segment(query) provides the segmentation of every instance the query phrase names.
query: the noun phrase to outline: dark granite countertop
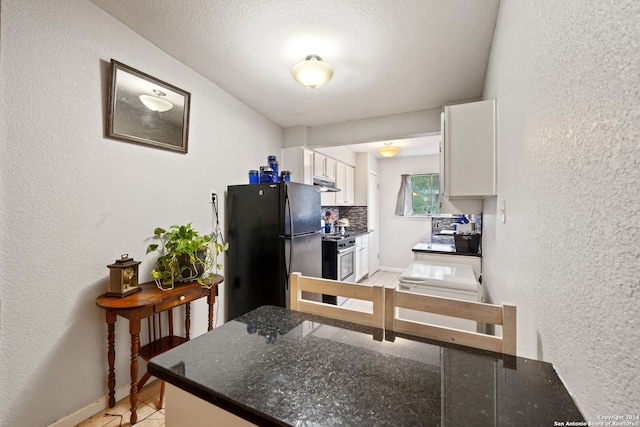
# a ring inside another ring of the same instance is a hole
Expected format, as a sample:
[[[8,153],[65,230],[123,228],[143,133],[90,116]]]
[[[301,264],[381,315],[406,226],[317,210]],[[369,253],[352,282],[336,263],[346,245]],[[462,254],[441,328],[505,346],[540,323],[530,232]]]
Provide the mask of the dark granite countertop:
[[[479,253],[456,252],[455,245],[451,244],[437,243],[424,242],[420,242],[413,247],[411,251],[416,252],[440,254],[458,256],[465,256],[480,257],[483,256]]]
[[[343,237],[348,238],[354,238],[369,234],[369,231],[357,230],[350,230],[344,234]],[[339,233],[330,233],[332,234],[328,234],[325,236],[330,236],[339,235]]]
[[[265,306],[246,314],[153,359],[147,366],[151,374],[224,409],[260,425],[311,426],[428,426],[442,425],[463,426],[497,425],[502,426],[527,425],[553,426],[555,421],[583,421],[583,417],[550,364],[528,359],[492,353],[404,335],[385,334],[382,330],[270,306]]]
[[[364,235],[369,234],[369,231],[363,230],[349,230],[349,231],[345,233],[350,237],[358,237]]]

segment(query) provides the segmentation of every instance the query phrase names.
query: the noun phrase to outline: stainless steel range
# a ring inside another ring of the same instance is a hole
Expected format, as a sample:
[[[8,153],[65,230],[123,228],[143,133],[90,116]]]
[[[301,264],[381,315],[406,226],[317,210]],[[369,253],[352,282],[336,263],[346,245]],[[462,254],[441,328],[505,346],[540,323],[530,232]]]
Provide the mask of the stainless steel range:
[[[322,241],[322,277],[324,278],[349,282],[355,282],[355,237],[350,237],[347,235],[337,235],[333,234],[323,236]],[[338,301],[335,296],[323,295],[323,302],[337,305]]]

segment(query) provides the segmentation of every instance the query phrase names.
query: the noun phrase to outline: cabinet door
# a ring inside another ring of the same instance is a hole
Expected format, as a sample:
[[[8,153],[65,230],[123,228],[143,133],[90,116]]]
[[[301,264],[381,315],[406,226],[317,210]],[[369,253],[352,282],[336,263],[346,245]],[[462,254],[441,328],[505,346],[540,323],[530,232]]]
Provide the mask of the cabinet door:
[[[367,210],[369,234],[369,274],[375,274],[375,272],[379,270],[379,215],[379,179],[378,175],[372,172],[369,172],[368,197],[368,206]]]
[[[355,168],[347,165],[345,168],[345,179],[344,200],[344,204],[349,205],[353,205],[355,197]]]
[[[305,149],[302,150],[303,160],[303,184],[313,185],[313,174],[314,160],[314,156],[313,152]]]
[[[362,258],[361,272],[362,276],[360,277],[363,277],[369,274],[369,247],[368,245],[361,248],[362,254],[361,258]]]
[[[361,242],[361,256],[362,260],[361,271],[362,277],[363,277],[369,274],[369,235],[362,235]]]
[[[326,157],[325,160],[325,178],[331,181],[335,181],[336,179],[336,168],[337,164],[336,160],[328,157]]]
[[[313,184],[313,151],[307,149],[302,147],[288,147],[282,149],[281,154],[280,171],[284,171],[286,170],[291,172],[291,181],[311,185]]]
[[[363,261],[362,258],[361,245],[362,241],[361,237],[356,237],[355,256],[356,265],[355,266],[355,281],[357,282],[363,277],[362,270]]]
[[[455,105],[445,107],[443,132],[444,146],[443,154],[444,190],[444,197],[484,197],[497,195],[496,164],[495,100],[485,101]]]
[[[313,176],[325,179],[325,166],[326,156],[318,153],[313,153]]]
[[[336,165],[336,177],[335,181],[336,183],[336,187],[342,191],[335,193],[335,200],[336,204],[341,205],[345,204],[346,200],[345,201],[346,185],[346,177],[345,173],[346,169],[346,164],[339,162]]]

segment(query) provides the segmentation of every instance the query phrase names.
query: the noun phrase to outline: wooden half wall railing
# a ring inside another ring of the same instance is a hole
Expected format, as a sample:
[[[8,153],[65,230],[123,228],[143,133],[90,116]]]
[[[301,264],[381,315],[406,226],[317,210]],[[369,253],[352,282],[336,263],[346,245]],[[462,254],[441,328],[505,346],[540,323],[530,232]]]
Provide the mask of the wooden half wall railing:
[[[498,305],[418,294],[380,285],[358,284],[303,276],[299,273],[292,273],[290,277],[290,309],[393,331],[510,355],[516,355],[516,344],[517,314],[515,305],[510,304]],[[401,319],[397,317],[398,308],[403,308],[475,321],[481,323],[502,326],[502,336],[496,336]],[[302,291],[372,301],[373,312],[366,312],[304,299],[302,297]]]
[[[510,304],[498,305],[412,293],[392,288],[385,288],[385,329],[411,334],[433,339],[516,356],[516,307]],[[498,325],[502,327],[502,336],[497,336],[399,319],[396,308],[402,308],[465,319],[488,324]]]
[[[303,276],[299,273],[292,273],[290,277],[290,308],[295,310],[379,328],[384,329],[384,288],[379,285],[367,285]],[[340,306],[302,299],[302,291],[363,300],[372,302],[373,308],[371,313],[351,309]]]

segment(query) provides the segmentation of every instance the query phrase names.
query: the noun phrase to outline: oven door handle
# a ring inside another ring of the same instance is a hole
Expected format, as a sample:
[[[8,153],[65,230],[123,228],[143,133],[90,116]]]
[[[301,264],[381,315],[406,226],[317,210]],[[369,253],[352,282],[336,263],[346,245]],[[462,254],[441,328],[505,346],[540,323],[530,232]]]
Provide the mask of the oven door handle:
[[[337,250],[338,255],[339,254],[342,254],[350,251],[354,251],[355,250],[355,246],[350,246],[350,247],[342,249]]]

